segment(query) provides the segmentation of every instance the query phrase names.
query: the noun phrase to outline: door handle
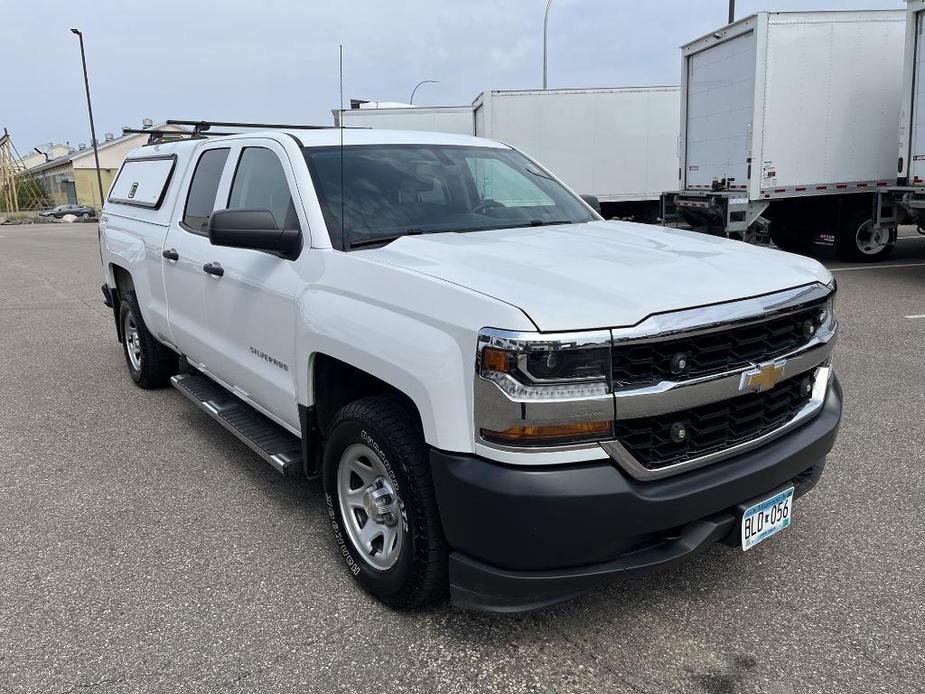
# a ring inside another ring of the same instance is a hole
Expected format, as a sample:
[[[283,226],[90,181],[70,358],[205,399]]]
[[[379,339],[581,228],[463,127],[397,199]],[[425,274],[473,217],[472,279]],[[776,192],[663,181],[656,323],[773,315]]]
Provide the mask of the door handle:
[[[171,248],[163,251],[162,256],[167,260],[175,262],[179,260],[179,255],[176,249]]]
[[[224,275],[224,270],[219,263],[215,262],[210,262],[203,265],[203,271],[211,275],[216,277],[220,277]]]

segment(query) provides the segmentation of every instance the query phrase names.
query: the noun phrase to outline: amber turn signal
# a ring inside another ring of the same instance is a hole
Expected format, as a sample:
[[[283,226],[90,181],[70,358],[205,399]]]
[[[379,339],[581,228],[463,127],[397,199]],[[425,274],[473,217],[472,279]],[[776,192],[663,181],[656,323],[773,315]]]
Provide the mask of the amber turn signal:
[[[485,370],[506,373],[509,369],[509,353],[503,350],[497,348],[486,346],[482,352],[482,369]]]
[[[609,438],[612,434],[612,421],[602,421],[549,425],[523,425],[511,427],[500,432],[485,429],[481,429],[481,435],[485,440],[512,445],[551,445],[571,443],[576,441],[595,440]]]

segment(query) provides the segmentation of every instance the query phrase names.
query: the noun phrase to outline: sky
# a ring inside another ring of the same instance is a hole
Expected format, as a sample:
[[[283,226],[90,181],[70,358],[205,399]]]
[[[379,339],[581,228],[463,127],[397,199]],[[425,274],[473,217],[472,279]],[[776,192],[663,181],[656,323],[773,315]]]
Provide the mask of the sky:
[[[143,118],[332,124],[331,109],[339,107],[338,44],[344,49],[344,98],[407,102],[414,85],[425,78],[439,81],[419,88],[414,102],[423,105],[469,104],[483,89],[539,88],[542,84],[542,31],[545,0],[343,0],[339,2],[260,0],[157,0],[0,0],[2,88],[0,92],[0,128],[7,127],[20,154],[44,142],[90,143],[78,40],[68,29],[78,26],[84,33],[97,136],[101,141],[106,131],[119,135],[123,126],[140,127]],[[722,26],[727,20],[728,0],[553,0],[549,25],[549,87],[642,86],[680,83],[680,45]],[[902,9],[903,0],[737,0],[737,19],[761,10]]]

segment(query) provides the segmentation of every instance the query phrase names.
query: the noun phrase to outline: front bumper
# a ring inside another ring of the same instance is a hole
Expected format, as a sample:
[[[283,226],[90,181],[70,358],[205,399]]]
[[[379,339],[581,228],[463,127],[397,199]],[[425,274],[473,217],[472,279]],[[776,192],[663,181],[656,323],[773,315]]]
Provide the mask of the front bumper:
[[[502,612],[528,611],[570,598],[624,574],[656,569],[693,554],[718,541],[737,543],[736,520],[747,502],[793,483],[797,497],[810,489],[819,478],[825,458],[834,443],[841,418],[842,391],[834,378],[821,412],[805,425],[758,449],[697,470],[656,481],[640,482],[628,477],[609,461],[537,468],[505,466],[475,456],[432,451],[431,461],[442,525],[452,549],[449,567],[452,601],[457,606]]]

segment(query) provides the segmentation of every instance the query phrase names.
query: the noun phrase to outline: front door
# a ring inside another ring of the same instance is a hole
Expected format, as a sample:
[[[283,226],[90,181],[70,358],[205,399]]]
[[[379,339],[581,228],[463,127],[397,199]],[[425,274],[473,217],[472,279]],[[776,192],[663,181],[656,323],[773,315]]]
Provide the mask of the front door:
[[[207,262],[220,266],[222,274],[205,277],[203,298],[203,322],[207,345],[204,359],[212,372],[243,397],[282,423],[296,430],[299,425],[295,380],[296,368],[296,328],[299,312],[295,294],[301,283],[295,262],[261,251],[214,246],[208,249]],[[283,146],[272,140],[255,138],[237,141],[228,162],[217,208],[271,210],[280,228],[307,229],[290,162]],[[306,241],[302,254],[310,252]]]

